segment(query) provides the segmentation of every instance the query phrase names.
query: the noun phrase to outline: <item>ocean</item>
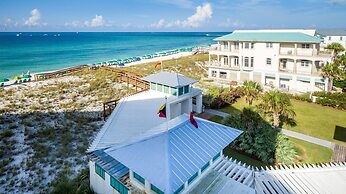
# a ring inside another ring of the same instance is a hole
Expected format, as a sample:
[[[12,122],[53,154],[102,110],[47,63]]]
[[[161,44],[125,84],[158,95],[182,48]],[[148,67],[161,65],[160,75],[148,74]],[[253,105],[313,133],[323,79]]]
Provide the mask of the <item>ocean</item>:
[[[38,32],[25,32],[21,33],[9,32],[0,33],[0,78],[9,78],[27,71],[34,72],[50,71],[77,65],[95,63],[102,61],[113,59],[140,56],[166,50],[181,48],[192,46],[205,46],[215,43],[212,39],[227,33],[203,32],[110,32]]]

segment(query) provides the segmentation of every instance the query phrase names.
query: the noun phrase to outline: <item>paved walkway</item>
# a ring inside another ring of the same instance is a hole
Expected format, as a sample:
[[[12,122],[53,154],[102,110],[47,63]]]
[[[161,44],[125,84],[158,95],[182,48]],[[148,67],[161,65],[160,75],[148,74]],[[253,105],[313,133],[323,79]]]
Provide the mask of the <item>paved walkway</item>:
[[[335,143],[325,140],[317,138],[300,133],[284,129],[282,129],[282,132],[286,135],[295,138],[299,139],[312,143],[326,147],[332,149],[334,149],[335,145]],[[206,109],[205,112],[209,114],[217,115],[218,116],[225,117],[230,116],[228,115],[230,114],[226,113],[212,109]]]

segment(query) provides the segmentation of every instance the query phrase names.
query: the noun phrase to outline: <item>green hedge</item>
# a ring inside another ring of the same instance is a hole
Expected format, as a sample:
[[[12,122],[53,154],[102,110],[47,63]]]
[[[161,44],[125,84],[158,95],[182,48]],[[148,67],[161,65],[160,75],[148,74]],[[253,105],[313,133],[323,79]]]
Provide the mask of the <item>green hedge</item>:
[[[346,93],[339,93],[321,92],[317,92],[313,93],[313,95],[318,97],[316,101],[316,103],[320,104],[324,106],[328,106],[339,109],[346,110]]]

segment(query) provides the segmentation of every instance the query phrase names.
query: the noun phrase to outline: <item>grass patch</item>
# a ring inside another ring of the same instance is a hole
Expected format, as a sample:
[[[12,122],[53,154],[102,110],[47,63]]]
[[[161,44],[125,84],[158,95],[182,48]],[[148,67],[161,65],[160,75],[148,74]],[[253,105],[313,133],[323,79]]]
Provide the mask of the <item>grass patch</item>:
[[[336,126],[346,127],[346,112],[344,111],[311,103],[295,100],[291,100],[292,104],[293,104],[296,115],[295,119],[297,123],[297,126],[292,127],[285,125],[283,128],[305,134],[311,136],[345,145],[346,145],[346,142],[339,141],[334,138],[334,131]],[[231,106],[226,107],[219,110],[230,114],[239,114],[242,109],[248,105],[245,102],[243,97]],[[258,100],[253,103],[258,105]]]
[[[299,156],[298,159],[300,164],[301,163],[317,163],[330,162],[333,152],[331,149],[318,145],[298,139],[290,137],[288,137],[294,144],[296,150]]]
[[[215,115],[215,116],[212,117],[207,120],[209,120],[217,123],[222,124],[222,122],[224,118],[220,116]]]

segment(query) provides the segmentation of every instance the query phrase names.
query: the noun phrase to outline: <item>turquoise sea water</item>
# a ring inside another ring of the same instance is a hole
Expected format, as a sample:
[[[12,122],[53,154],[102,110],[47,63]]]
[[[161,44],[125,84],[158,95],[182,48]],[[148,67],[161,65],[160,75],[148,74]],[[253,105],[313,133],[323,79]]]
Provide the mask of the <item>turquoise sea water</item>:
[[[87,32],[81,33],[54,32],[46,33],[32,33],[28,32],[20,33],[0,33],[0,78],[6,77],[11,78],[15,75],[28,71],[33,72],[39,72],[59,69],[76,65],[91,63],[118,58],[137,56],[165,50],[193,46],[204,46],[214,43],[213,39],[220,35],[224,35],[225,33],[196,32],[158,33],[141,33],[137,32],[133,33],[124,32],[106,33],[91,33]]]

